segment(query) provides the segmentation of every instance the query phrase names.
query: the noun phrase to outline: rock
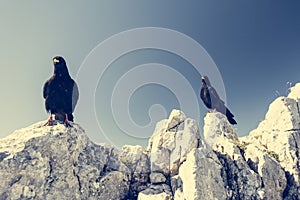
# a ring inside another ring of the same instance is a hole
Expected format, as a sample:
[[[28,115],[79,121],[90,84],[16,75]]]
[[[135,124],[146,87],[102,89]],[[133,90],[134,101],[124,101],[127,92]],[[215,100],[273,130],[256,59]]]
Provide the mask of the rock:
[[[140,160],[143,153],[143,148],[140,146],[138,145],[134,146],[126,145],[122,147],[122,151],[120,153],[119,157],[122,162],[127,165],[132,172],[134,172],[136,169],[137,164]]]
[[[261,198],[280,199],[282,196],[286,187],[287,183],[284,170],[276,160],[276,159],[272,158],[267,152],[263,151],[262,151],[254,145],[248,145],[245,152],[245,158],[249,161],[251,161],[250,165],[251,165],[254,170],[255,171],[262,177],[262,181],[264,185],[264,188],[260,191],[262,191]]]
[[[182,191],[178,190],[177,189],[174,195],[174,200],[184,200],[184,196]]]
[[[134,146],[126,145],[122,147],[122,150],[119,155],[119,159],[131,170],[132,176],[130,187],[130,189],[128,197],[131,199],[135,199],[138,197],[138,193],[144,190],[148,187],[150,170],[150,164],[149,159],[146,153],[144,152],[142,147],[138,145]]]
[[[237,196],[241,199],[261,199],[260,197],[261,189],[263,185],[261,181],[261,177],[251,168],[245,160],[239,158],[235,160],[231,158],[228,155],[220,154],[216,152],[219,160],[222,166],[221,170],[221,174],[227,193],[229,199],[235,199]]]
[[[270,132],[277,131],[281,131],[296,130],[300,128],[300,123],[299,125],[300,119],[298,106],[298,102],[294,99],[289,98],[285,97],[280,97],[270,104],[269,109],[266,115],[264,120],[260,123],[257,129],[251,132],[259,131],[261,129],[266,129]]]
[[[297,152],[299,151],[298,145],[300,140],[299,123],[299,115],[297,103],[294,99],[284,98],[286,97],[280,97],[273,102],[270,106],[265,119],[259,125],[256,130],[251,131],[249,135],[240,139],[245,142],[256,146],[263,151],[269,152],[270,155],[275,159],[288,171],[292,174],[296,180],[299,180],[299,168],[298,164],[299,156]]]
[[[165,183],[166,182],[166,178],[162,173],[152,172],[150,175],[150,182],[153,184]]]
[[[288,97],[278,97],[275,101],[271,103],[265,118],[258,126],[255,130],[251,131],[249,135],[239,139],[246,145],[246,157],[252,159],[258,169],[259,174],[263,177],[264,182],[266,186],[265,196],[277,198],[281,195],[287,199],[298,199],[300,195],[299,183],[300,173],[299,155],[300,127],[299,103],[300,95],[300,85],[299,83],[292,87]],[[274,191],[279,191],[275,195]]]
[[[226,116],[218,112],[214,112],[216,113],[207,113],[207,114],[204,120],[205,124],[204,125],[204,136],[205,140],[212,148],[214,150],[223,154],[229,155],[231,158],[236,159],[240,158],[241,156],[240,148],[236,145],[240,143],[239,142],[237,135],[228,121]]]
[[[208,113],[205,118],[204,133],[206,141],[209,143],[217,155],[218,159],[222,164],[221,170],[222,179],[225,183],[225,187],[230,198],[237,196],[243,199],[262,199],[267,198],[276,199],[280,199],[286,186],[285,172],[278,163],[271,158],[267,153],[248,145],[239,140],[231,126],[227,121],[226,117],[219,113]]]
[[[139,193],[138,198],[138,200],[156,199],[159,200],[172,200],[173,198],[170,188],[167,184],[163,184],[159,185],[152,185],[147,189]]]
[[[204,120],[204,134],[207,144],[195,149],[189,154],[186,162],[184,162],[180,168],[179,175],[183,183],[183,195],[185,199],[234,199],[238,197],[242,199],[260,199],[259,190],[262,184],[260,176],[254,171],[250,167],[244,157],[242,146],[235,132],[223,114],[216,112],[214,113],[208,113]]]
[[[67,128],[61,124],[53,126],[43,126],[44,121],[17,131],[7,137],[0,140],[0,152],[5,153],[5,157],[0,163],[0,175],[1,179],[0,190],[0,199],[21,199],[25,198],[42,199],[98,199],[99,195],[114,197],[114,199],[123,199],[128,192],[130,183],[130,171],[122,162],[117,160],[116,152],[113,147],[103,146],[92,143],[88,138],[81,127],[72,123],[73,128]]]
[[[166,122],[167,125],[164,127],[166,131],[169,131],[176,132],[176,129],[178,129],[178,126],[182,124],[186,118],[185,114],[182,111],[178,110],[172,110],[172,111],[169,117]]]
[[[289,97],[279,97],[271,104],[264,120],[246,137],[238,138],[234,130],[224,115],[217,112],[207,114],[204,121],[204,132],[205,140],[201,139],[198,124],[195,120],[186,117],[184,113],[178,110],[173,110],[168,119],[158,122],[146,149],[140,146],[126,145],[120,150],[106,144],[96,144],[91,141],[79,125],[72,123],[72,127],[68,128],[58,123],[54,126],[43,126],[44,121],[16,131],[7,137],[0,140],[0,199],[99,199],[134,200],[161,199],[165,200],[228,199],[300,199],[300,163],[299,159],[300,123],[299,107],[300,91],[300,83],[291,89]]]
[[[202,199],[226,199],[226,193],[225,186],[223,180],[221,176],[221,170],[222,166],[214,152],[205,148],[197,148],[199,149],[194,149],[188,154],[187,159],[182,165],[179,170],[179,175],[182,181],[183,195],[180,191],[175,193],[179,196],[183,196],[185,200]],[[177,199],[180,197],[176,197]]]
[[[205,120],[204,127],[204,136],[205,140],[209,145],[214,146],[214,145],[219,142],[215,140],[220,140],[220,142],[227,139],[232,140],[238,140],[238,138],[235,132],[230,124],[227,119],[226,116],[218,112],[214,112],[216,113],[207,113],[207,114],[204,120]]]
[[[156,126],[154,133],[150,139],[147,150],[150,160],[151,169],[150,180],[152,184],[151,186],[139,194],[139,199],[173,199],[172,191],[171,187],[175,186],[173,191],[177,190],[177,186],[180,187],[177,183],[174,186],[174,177],[178,177],[179,168],[186,159],[188,153],[203,143],[200,137],[199,128],[196,121],[186,117],[184,113],[178,110],[173,110],[168,119],[160,121]],[[176,195],[180,197],[179,188]],[[173,179],[173,183],[169,183],[169,179]]]
[[[297,102],[300,98],[300,83],[297,83],[295,86],[290,88],[290,92],[287,97],[293,99],[295,99]]]
[[[157,194],[153,194],[149,195],[142,193],[139,194],[138,199],[139,200],[155,200],[153,199],[158,200],[170,200],[174,199],[171,197],[173,196],[164,192],[161,193]]]
[[[99,193],[98,191],[97,197],[103,199],[109,199],[113,200],[118,199],[123,199],[127,196],[129,189],[129,179],[128,175],[118,171],[113,171],[111,172],[110,172],[102,178],[100,180],[98,188],[99,188]]]
[[[183,189],[183,183],[181,177],[178,175],[171,177],[171,188],[174,195],[174,199],[182,199],[184,198]]]
[[[160,172],[166,175],[171,173],[171,176],[177,175],[180,164],[185,160],[187,155],[193,148],[197,148],[200,142],[200,136],[198,124],[195,120],[187,118],[182,112],[177,110],[173,110],[167,120],[163,120],[158,123],[155,129],[154,133],[150,139],[147,149],[150,158],[151,168],[151,172]]]

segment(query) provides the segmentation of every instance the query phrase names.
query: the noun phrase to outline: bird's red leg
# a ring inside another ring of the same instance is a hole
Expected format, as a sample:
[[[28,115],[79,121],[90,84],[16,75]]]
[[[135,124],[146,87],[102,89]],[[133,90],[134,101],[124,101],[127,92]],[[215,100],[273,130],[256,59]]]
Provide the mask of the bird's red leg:
[[[45,122],[44,126],[49,125],[47,126],[52,126],[53,125],[52,122],[52,114],[50,114],[50,116],[46,123]]]
[[[215,113],[216,112],[216,108],[213,108],[212,110],[211,108],[209,112],[211,113]]]
[[[69,124],[68,115],[69,114],[65,114],[66,118],[65,117],[65,122],[64,123],[66,127],[73,127]]]

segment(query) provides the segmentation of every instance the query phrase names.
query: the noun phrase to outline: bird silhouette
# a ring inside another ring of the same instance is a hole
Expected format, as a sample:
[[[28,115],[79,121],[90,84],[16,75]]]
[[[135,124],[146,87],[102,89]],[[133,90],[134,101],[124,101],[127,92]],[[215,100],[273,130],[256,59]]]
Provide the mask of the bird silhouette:
[[[77,103],[79,96],[78,88],[75,82],[69,74],[67,66],[64,58],[60,56],[57,56],[53,58],[54,69],[54,73],[51,78],[46,81],[43,88],[43,96],[45,100],[45,107],[47,112],[50,112],[50,116],[48,120],[45,125],[53,125],[52,119],[52,115],[55,114],[55,119],[63,122],[67,127],[70,126],[69,121],[73,121],[73,112]]]
[[[209,80],[207,76],[202,76],[202,84],[201,89],[200,96],[204,104],[210,109],[216,110],[217,111],[225,115],[227,115],[226,116],[228,120],[232,125],[237,124],[237,123],[234,118],[234,116],[231,112],[225,105],[224,101],[220,99],[220,98],[216,91],[211,85]]]

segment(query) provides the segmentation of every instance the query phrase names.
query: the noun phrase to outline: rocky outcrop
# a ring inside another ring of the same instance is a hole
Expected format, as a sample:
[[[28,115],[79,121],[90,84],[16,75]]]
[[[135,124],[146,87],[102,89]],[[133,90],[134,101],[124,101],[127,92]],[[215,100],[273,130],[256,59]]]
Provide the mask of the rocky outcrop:
[[[186,159],[187,154],[194,148],[198,147],[199,143],[201,143],[198,125],[196,121],[192,119],[186,118],[185,114],[178,110],[173,110],[170,115],[169,119],[160,121],[156,127],[154,133],[150,139],[147,149],[148,154],[150,159],[151,168],[151,172],[160,172],[167,176],[169,175],[173,176],[178,174],[179,167]]]
[[[99,145],[92,143],[82,129],[74,123],[72,128],[65,128],[64,125],[59,124],[52,127],[44,127],[42,122],[23,129],[19,130],[7,137],[0,140],[0,150],[1,154],[0,171],[1,182],[0,187],[0,199],[97,199],[100,195],[105,199],[122,199],[126,197],[128,193],[130,185],[131,175],[129,168],[118,158],[118,150],[112,147],[105,145]]]
[[[215,127],[222,127],[225,128],[224,129],[220,135],[220,129],[211,131],[204,134],[208,136],[209,138],[215,138],[214,143],[212,140],[211,145],[215,154],[216,154],[221,165],[220,173],[226,189],[227,197],[225,198],[234,199],[282,199],[284,191],[286,187],[286,180],[285,173],[279,163],[266,152],[262,151],[258,148],[250,150],[249,145],[235,136],[233,129],[224,127],[228,127],[228,122],[226,121],[224,116],[219,113],[209,113],[206,117],[207,121],[218,119],[219,124]],[[203,130],[207,130],[205,126]]]
[[[300,83],[291,89],[289,97],[279,97],[271,104],[264,120],[248,136],[239,138],[225,116],[219,113],[208,113],[205,118],[204,133],[204,139],[200,137],[199,127],[196,121],[187,117],[180,110],[173,110],[168,118],[157,123],[156,127],[147,147],[125,145],[121,150],[105,144],[96,144],[89,140],[83,129],[78,125],[72,123],[72,127],[67,128],[59,123],[53,127],[45,126],[40,122],[26,128],[18,130],[7,137],[0,140],[0,199],[126,199],[134,199],[143,200],[152,199],[175,200],[214,199],[300,199],[299,179],[300,173],[299,161],[300,119],[299,111]]]
[[[300,96],[300,85],[299,83],[292,88],[290,94],[286,97],[278,97],[274,102],[270,104],[269,109],[264,120],[258,125],[257,129],[251,131],[249,135],[240,139],[245,145],[245,154],[246,158],[252,160],[256,166],[260,169],[260,174],[264,173],[265,174],[264,178],[270,180],[267,185],[269,188],[270,193],[272,193],[272,187],[281,186],[280,189],[283,190],[283,196],[292,199],[300,199],[300,184],[299,180],[300,176],[299,152],[300,138],[300,104],[299,100]],[[266,166],[270,165],[272,162],[278,164],[281,168],[274,169],[271,171],[266,171]],[[285,176],[285,184],[283,185],[284,182],[277,178]]]

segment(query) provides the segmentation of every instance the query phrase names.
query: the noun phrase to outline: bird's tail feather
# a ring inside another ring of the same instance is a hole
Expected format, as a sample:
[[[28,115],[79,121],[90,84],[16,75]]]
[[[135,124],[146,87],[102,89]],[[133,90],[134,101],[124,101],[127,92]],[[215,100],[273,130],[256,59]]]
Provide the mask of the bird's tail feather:
[[[232,114],[228,108],[226,108],[226,116],[228,120],[230,123],[231,124],[233,125],[236,124],[238,123],[233,119],[234,115]]]
[[[68,114],[68,120],[73,122],[74,121],[74,117],[73,117],[72,113],[70,114]]]

